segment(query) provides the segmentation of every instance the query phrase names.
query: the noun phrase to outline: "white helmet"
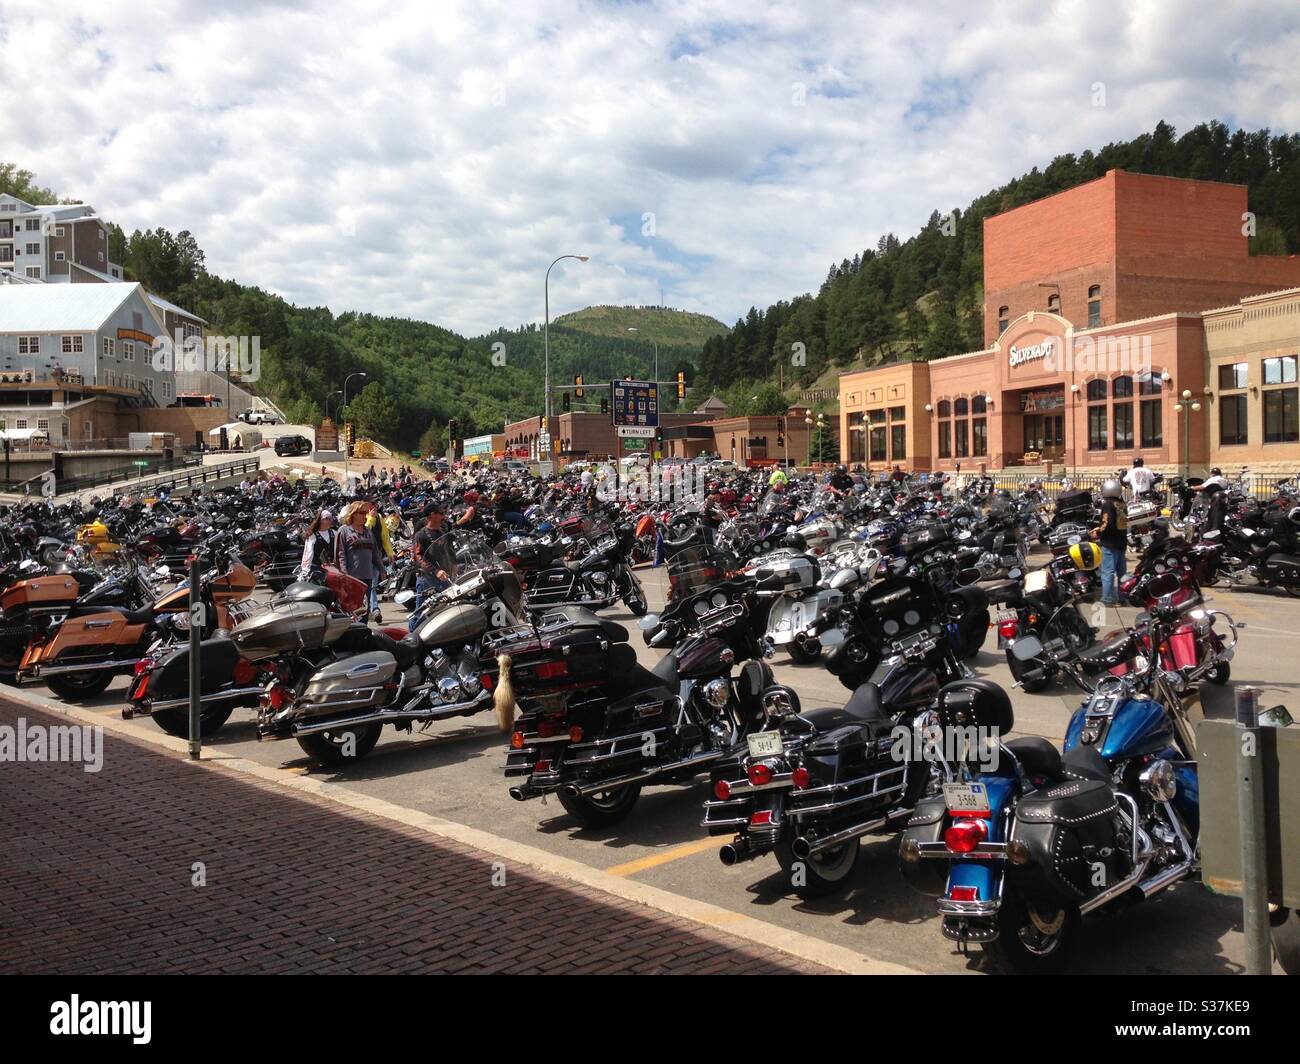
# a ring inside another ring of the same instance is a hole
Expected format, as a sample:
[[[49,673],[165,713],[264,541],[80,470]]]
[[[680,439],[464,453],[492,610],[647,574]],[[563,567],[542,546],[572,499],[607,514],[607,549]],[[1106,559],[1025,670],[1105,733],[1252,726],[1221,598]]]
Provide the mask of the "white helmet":
[[[1101,487],[1101,494],[1103,498],[1114,499],[1119,499],[1122,495],[1122,486],[1119,480],[1112,478],[1105,481]]]

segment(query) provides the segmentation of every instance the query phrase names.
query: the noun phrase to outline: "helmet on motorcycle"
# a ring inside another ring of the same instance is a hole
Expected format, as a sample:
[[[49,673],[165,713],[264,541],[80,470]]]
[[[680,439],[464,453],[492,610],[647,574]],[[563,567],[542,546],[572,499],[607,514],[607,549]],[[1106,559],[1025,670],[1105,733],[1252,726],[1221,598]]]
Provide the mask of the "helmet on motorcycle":
[[[1119,499],[1122,495],[1122,486],[1119,480],[1113,478],[1107,480],[1102,484],[1101,491],[1101,497],[1108,499]]]
[[[1069,550],[1071,560],[1077,570],[1090,571],[1099,568],[1102,559],[1100,546],[1092,541],[1084,541],[1072,545]]]

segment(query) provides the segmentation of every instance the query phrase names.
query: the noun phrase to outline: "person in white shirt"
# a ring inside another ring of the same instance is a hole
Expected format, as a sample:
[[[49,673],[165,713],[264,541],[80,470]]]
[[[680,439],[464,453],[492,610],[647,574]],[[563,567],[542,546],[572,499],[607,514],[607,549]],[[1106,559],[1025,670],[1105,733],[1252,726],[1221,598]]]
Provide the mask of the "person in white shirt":
[[[1144,460],[1140,457],[1134,457],[1132,468],[1124,475],[1123,481],[1132,491],[1135,496],[1139,496],[1151,490],[1155,480],[1155,474],[1144,467]]]
[[[1226,489],[1228,486],[1228,482],[1222,474],[1220,467],[1213,467],[1210,472],[1210,476],[1205,479],[1201,484],[1194,487],[1194,490],[1201,491],[1214,487]]]

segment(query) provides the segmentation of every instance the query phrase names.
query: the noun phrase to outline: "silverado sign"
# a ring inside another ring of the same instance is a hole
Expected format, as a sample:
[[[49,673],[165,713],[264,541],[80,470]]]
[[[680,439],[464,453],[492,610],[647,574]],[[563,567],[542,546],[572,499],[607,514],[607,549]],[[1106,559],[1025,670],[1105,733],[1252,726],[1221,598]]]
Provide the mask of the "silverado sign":
[[[1013,368],[1031,361],[1050,358],[1054,352],[1055,342],[1054,338],[1047,338],[1036,344],[1022,347],[1012,346],[1009,350],[1009,366]]]

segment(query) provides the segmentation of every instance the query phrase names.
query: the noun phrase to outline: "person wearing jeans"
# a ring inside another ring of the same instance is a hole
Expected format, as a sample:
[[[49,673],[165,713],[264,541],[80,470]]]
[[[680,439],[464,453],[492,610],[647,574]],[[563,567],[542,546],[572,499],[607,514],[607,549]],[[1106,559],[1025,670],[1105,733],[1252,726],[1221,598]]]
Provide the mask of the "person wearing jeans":
[[[453,556],[450,547],[450,533],[444,528],[445,512],[440,504],[432,503],[424,510],[425,524],[416,534],[413,541],[412,551],[417,571],[416,596],[411,618],[408,623],[408,629],[414,631],[421,604],[427,595],[443,590],[449,586],[454,570]]]
[[[1103,500],[1100,525],[1090,531],[1090,536],[1097,541],[1102,551],[1100,570],[1102,605],[1107,606],[1119,606],[1119,584],[1126,572],[1127,526],[1127,511],[1122,499],[1122,486],[1118,480],[1112,479],[1103,483],[1101,491]]]

